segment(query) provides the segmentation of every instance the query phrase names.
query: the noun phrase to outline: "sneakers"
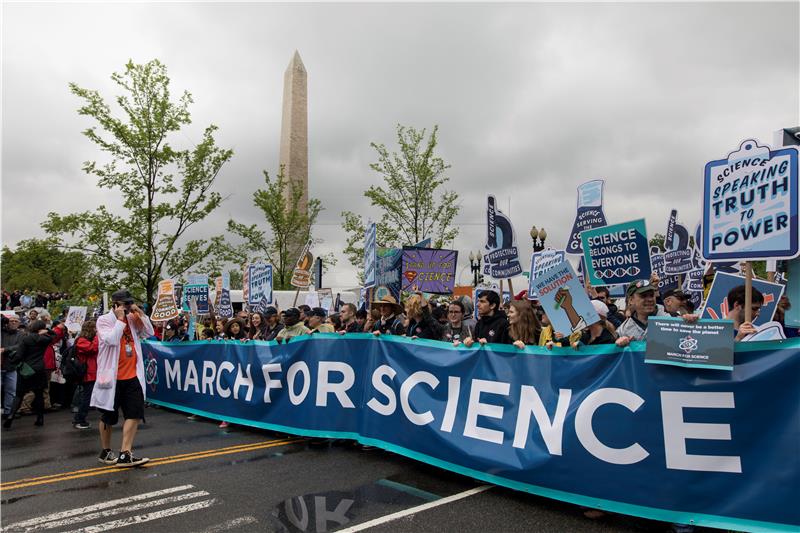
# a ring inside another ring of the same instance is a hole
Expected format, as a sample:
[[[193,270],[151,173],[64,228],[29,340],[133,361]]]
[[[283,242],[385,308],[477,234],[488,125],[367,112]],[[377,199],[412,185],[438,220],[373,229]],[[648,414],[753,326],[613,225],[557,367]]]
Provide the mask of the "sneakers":
[[[229,427],[229,423],[225,421],[222,421],[219,425],[218,427],[222,429],[228,428]]]
[[[121,451],[115,465],[117,467],[124,468],[131,467],[140,466],[148,462],[150,458],[140,458],[134,457],[130,451]]]
[[[79,422],[73,424],[73,428],[81,430],[90,429],[91,426],[86,422]]]
[[[98,461],[103,464],[109,465],[113,465],[117,463],[118,459],[114,454],[111,449],[103,449],[98,457]]]

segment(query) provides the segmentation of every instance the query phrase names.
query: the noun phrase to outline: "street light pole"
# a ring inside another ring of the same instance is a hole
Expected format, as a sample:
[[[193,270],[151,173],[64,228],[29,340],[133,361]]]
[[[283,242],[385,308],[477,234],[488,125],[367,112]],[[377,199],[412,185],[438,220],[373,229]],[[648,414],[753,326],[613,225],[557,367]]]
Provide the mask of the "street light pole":
[[[535,252],[539,252],[545,249],[546,245],[545,244],[547,233],[544,228],[539,229],[535,226],[531,226],[530,235],[532,239],[533,251]]]
[[[481,257],[480,252],[473,252],[471,251],[469,255],[470,263],[470,267],[473,274],[473,285],[477,286],[479,282],[479,275],[481,263]]]

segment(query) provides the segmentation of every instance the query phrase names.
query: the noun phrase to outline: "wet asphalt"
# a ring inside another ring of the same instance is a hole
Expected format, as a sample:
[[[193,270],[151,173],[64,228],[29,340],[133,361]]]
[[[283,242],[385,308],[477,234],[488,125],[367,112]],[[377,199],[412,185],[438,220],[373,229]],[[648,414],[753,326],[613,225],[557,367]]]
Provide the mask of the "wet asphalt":
[[[347,528],[479,487],[485,484],[379,450],[362,450],[342,440],[321,447],[311,446],[308,440],[245,427],[217,428],[218,422],[204,419],[189,420],[185,414],[151,407],[146,410],[146,422],[138,432],[134,454],[151,457],[151,467],[121,470],[100,465],[96,460],[99,450],[95,413],[90,413],[91,430],[76,430],[70,425],[71,415],[67,410],[46,414],[44,428],[35,428],[30,416],[15,421],[12,430],[3,431],[0,439],[2,532],[31,531],[94,533],[109,530],[160,532],[189,532],[250,531],[321,532]],[[611,532],[669,531],[668,524],[615,515],[589,521],[576,506],[496,487],[482,492],[367,529],[371,531],[445,532],[480,531]],[[113,444],[118,447],[122,432],[114,433]]]

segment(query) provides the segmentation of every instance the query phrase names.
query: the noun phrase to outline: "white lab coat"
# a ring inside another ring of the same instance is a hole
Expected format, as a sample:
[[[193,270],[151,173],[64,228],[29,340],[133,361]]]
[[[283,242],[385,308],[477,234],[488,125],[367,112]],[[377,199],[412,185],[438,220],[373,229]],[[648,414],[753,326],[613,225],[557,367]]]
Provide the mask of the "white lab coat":
[[[115,394],[121,341],[125,328],[125,323],[117,319],[113,311],[109,311],[108,313],[99,317],[96,322],[96,328],[98,337],[97,376],[90,403],[91,406],[110,411],[114,409]],[[144,327],[140,331],[132,321],[130,325],[137,356],[137,366],[136,373],[146,399],[146,386],[140,339],[149,337],[155,333],[148,317],[142,313],[141,318]]]

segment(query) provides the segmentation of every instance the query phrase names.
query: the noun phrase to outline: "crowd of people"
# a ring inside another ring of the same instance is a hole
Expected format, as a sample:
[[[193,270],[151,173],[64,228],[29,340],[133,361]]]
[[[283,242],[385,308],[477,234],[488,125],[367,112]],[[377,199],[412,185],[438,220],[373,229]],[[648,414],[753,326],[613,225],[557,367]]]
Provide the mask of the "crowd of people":
[[[13,311],[24,310],[36,307],[41,308],[47,308],[50,302],[54,302],[69,299],[69,294],[62,292],[33,291],[29,289],[19,290],[10,291],[3,290],[0,302],[0,309]]]

